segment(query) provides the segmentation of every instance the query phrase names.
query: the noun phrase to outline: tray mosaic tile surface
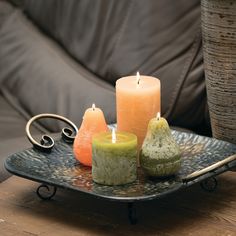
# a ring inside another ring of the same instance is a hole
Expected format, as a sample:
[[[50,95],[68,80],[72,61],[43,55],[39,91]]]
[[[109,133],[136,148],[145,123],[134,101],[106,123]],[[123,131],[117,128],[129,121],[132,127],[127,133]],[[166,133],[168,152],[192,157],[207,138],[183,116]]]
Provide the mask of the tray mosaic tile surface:
[[[54,147],[50,153],[44,153],[32,148],[16,153],[6,159],[5,166],[8,171],[16,175],[43,183],[59,187],[66,188],[88,193],[100,197],[112,200],[127,201],[150,200],[178,190],[186,186],[182,180],[186,176],[198,170],[200,170],[226,158],[227,157],[236,153],[236,145],[210,138],[201,136],[195,134],[176,131],[171,131],[174,137],[181,148],[182,156],[182,164],[179,173],[173,177],[165,179],[151,179],[145,176],[140,168],[138,171],[138,179],[133,183],[121,186],[107,186],[94,183],[91,176],[91,168],[83,166],[73,157],[72,145],[66,143],[62,140],[57,140]],[[233,164],[236,165],[235,160]]]

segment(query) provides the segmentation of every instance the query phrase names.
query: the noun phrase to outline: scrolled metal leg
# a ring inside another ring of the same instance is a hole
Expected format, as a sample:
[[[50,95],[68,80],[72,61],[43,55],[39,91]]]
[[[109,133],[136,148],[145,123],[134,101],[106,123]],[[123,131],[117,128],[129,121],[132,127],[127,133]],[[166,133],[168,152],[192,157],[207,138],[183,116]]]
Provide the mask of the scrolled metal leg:
[[[136,208],[135,208],[133,203],[128,203],[128,214],[129,220],[132,225],[137,224],[137,217]]]
[[[37,196],[43,200],[49,200],[56,194],[57,188],[58,187],[53,186],[49,186],[45,184],[41,184],[37,189],[36,194],[37,192]],[[40,191],[43,190],[45,191]]]
[[[203,190],[204,189],[205,191],[212,192],[217,188],[217,183],[218,185],[216,178],[214,177],[210,177],[212,178],[209,178],[201,182],[200,184]]]

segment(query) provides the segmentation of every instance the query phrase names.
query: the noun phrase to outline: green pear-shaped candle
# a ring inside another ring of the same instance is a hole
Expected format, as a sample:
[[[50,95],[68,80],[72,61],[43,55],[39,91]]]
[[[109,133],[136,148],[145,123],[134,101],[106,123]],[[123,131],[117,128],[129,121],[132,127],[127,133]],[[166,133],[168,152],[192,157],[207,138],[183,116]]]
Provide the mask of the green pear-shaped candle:
[[[140,162],[141,166],[146,174],[150,176],[157,177],[163,177],[173,175],[180,169],[181,163],[181,156],[180,149],[178,145],[172,136],[171,131],[169,127],[168,122],[158,114],[156,118],[151,119],[148,125],[147,133],[143,143],[140,155]]]

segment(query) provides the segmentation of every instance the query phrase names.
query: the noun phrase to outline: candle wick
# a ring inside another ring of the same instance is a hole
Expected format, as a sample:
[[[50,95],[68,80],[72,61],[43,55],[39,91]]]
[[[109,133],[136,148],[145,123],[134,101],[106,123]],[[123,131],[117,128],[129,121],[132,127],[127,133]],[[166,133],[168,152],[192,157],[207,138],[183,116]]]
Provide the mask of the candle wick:
[[[116,133],[114,127],[112,130],[112,143],[116,143]]]
[[[140,83],[140,74],[141,73],[137,72],[136,77],[137,85],[141,84]]]
[[[94,112],[96,107],[95,104],[92,104],[92,109]]]

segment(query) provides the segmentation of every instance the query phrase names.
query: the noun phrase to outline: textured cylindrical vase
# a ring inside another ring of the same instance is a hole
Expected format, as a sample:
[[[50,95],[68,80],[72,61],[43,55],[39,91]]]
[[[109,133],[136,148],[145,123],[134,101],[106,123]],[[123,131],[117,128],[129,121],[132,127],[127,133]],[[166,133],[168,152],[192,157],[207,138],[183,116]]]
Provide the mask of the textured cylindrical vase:
[[[203,43],[204,63],[209,110],[213,135],[216,138],[228,141],[236,144],[236,0],[201,0],[201,11],[202,29]]]

